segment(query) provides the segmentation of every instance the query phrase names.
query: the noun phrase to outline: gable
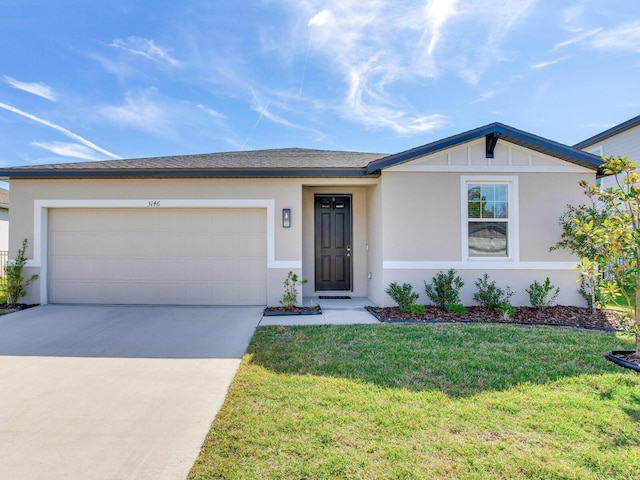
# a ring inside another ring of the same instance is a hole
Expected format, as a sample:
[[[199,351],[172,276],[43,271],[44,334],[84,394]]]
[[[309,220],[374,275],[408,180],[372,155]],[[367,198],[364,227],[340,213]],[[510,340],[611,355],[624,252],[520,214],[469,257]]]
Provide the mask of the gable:
[[[485,138],[462,143],[450,148],[430,154],[420,156],[415,159],[387,168],[386,171],[405,172],[436,172],[440,171],[463,172],[485,171],[516,172],[590,172],[593,170],[503,140],[494,145],[493,158],[487,158]]]
[[[417,159],[426,155],[435,155],[471,142],[484,141],[484,158],[493,160],[495,150],[500,144],[507,142],[535,152],[541,155],[556,158],[570,164],[577,165],[596,172],[602,164],[602,160],[597,156],[563,144],[537,136],[521,130],[496,122],[402,152],[372,161],[366,169],[369,174],[394,167]],[[467,167],[473,166],[475,156],[473,149],[467,156]],[[507,156],[507,162],[514,161],[512,157]],[[531,159],[531,167],[536,163]],[[490,160],[486,166],[492,167]],[[482,168],[482,164],[475,167]]]

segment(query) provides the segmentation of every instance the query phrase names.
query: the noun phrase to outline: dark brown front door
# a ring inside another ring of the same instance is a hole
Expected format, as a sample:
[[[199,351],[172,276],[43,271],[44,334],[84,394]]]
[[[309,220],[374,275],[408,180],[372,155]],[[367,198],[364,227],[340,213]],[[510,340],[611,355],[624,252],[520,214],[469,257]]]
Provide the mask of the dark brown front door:
[[[351,195],[315,195],[315,287],[316,291],[339,290],[351,290],[351,273],[352,257],[351,238],[352,232]]]

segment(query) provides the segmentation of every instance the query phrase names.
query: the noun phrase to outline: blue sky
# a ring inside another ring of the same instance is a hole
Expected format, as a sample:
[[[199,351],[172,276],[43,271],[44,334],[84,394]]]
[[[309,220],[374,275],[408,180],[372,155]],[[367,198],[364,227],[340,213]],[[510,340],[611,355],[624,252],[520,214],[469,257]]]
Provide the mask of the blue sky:
[[[496,121],[570,145],[640,114],[640,2],[636,0],[242,0],[68,1],[0,0],[0,167],[19,165],[290,147],[394,153]]]

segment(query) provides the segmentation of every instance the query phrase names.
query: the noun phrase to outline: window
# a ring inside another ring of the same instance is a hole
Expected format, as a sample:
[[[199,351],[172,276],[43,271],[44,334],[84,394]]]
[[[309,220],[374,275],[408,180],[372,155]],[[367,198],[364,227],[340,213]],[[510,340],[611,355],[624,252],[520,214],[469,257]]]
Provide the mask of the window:
[[[518,251],[515,223],[515,214],[517,210],[514,192],[517,186],[517,179],[512,177],[503,177],[494,180],[482,177],[463,177],[462,181],[463,193],[463,257],[470,260],[477,259],[517,259]]]

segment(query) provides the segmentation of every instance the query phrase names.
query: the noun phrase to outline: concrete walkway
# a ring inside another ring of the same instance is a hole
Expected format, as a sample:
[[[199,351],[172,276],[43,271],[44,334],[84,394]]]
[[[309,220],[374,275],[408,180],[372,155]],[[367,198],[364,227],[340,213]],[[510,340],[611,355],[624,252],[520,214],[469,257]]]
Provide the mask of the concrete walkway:
[[[183,480],[192,466],[213,420],[223,402],[232,379],[261,316],[262,308],[57,306],[47,305],[0,317],[0,479],[152,479]]]

